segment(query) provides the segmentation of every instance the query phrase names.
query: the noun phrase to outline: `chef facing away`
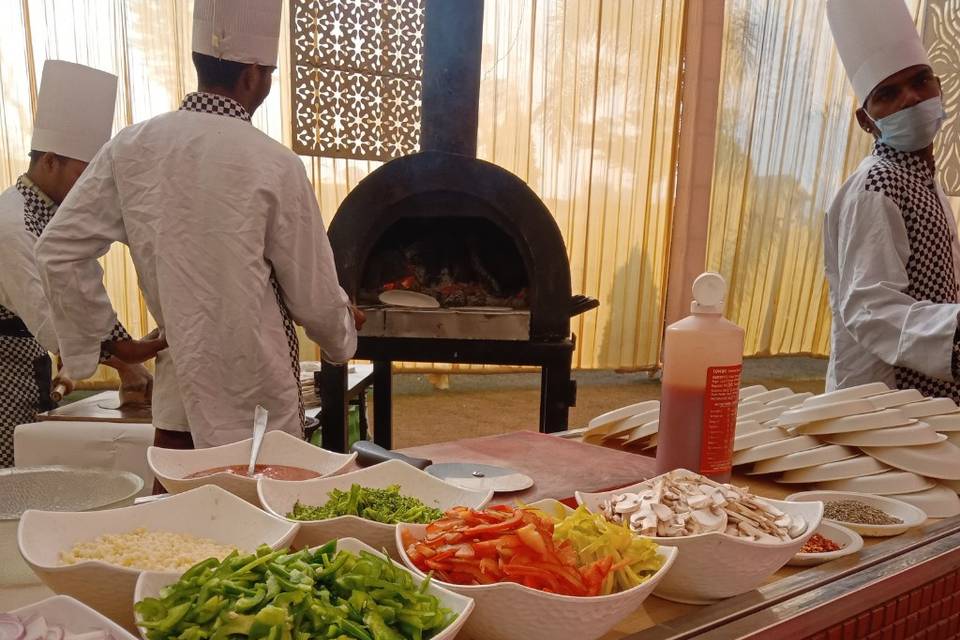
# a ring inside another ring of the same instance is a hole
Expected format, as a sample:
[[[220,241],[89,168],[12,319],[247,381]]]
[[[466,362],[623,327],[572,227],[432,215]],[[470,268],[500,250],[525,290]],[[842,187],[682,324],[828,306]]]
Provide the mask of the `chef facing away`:
[[[832,345],[827,384],[828,390],[879,381],[898,388],[916,388],[925,395],[948,397],[960,403],[960,333],[958,329],[960,269],[960,252],[956,224],[945,195],[936,181],[933,141],[945,117],[941,99],[941,87],[903,0],[830,0],[828,15],[833,36],[860,106],[856,114],[860,127],[875,138],[874,149],[842,186],[827,213],[824,228],[825,266],[829,283],[833,324]]]
[[[153,408],[156,445],[171,448],[211,447],[250,438],[255,405],[262,404],[269,412],[268,427],[300,436],[303,429],[303,407],[300,392],[296,320],[322,348],[326,359],[340,364],[354,355],[357,327],[362,318],[339,285],[332,255],[314,193],[299,157],[251,125],[250,117],[269,93],[277,57],[282,0],[196,0],[194,8],[193,57],[198,76],[198,91],[186,95],[179,109],[124,129],[99,152],[41,237],[36,251],[67,371],[76,378],[88,375],[96,364],[101,333],[116,322],[97,261],[115,241],[128,245],[147,307],[162,329],[169,348],[158,353]]]
[[[14,466],[13,431],[17,425],[34,421],[37,413],[52,408],[51,390],[60,385],[67,394],[72,388],[73,382],[61,372],[52,380],[52,363],[48,353],[59,353],[59,347],[33,253],[39,235],[58,213],[58,208],[98,150],[110,138],[117,88],[117,76],[87,66],[56,60],[47,60],[43,66],[28,169],[14,184],[0,195],[0,327],[0,467]],[[112,355],[115,339],[139,348],[120,324],[114,323],[100,335],[106,347],[102,352],[98,346],[94,364],[102,362],[118,370],[121,380],[121,397],[149,397],[152,378],[141,364],[129,365]],[[152,353],[144,353],[140,360],[151,357]]]

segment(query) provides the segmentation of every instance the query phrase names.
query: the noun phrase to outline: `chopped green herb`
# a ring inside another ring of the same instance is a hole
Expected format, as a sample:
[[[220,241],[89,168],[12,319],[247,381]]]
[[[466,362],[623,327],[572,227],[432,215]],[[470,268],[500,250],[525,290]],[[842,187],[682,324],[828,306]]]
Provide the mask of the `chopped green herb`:
[[[328,495],[329,499],[325,504],[318,506],[303,505],[298,501],[286,517],[300,521],[322,520],[347,515],[352,515],[387,524],[406,523],[415,523],[426,524],[442,518],[444,514],[442,510],[428,506],[417,498],[401,495],[399,485],[393,485],[384,489],[368,488],[353,483],[349,491],[334,489]]]

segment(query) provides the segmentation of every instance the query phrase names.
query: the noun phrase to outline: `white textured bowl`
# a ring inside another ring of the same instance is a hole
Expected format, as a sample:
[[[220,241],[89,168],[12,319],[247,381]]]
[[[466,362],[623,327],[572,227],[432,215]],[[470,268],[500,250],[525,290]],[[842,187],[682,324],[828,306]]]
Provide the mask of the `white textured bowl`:
[[[272,516],[219,487],[205,486],[188,492],[157,501],[107,511],[87,512],[54,512],[29,510],[22,516],[18,532],[18,542],[21,554],[40,579],[55,592],[72,596],[129,629],[133,629],[132,594],[139,570],[111,565],[99,560],[85,560],[72,565],[61,565],[60,553],[69,550],[77,543],[91,540],[103,534],[129,532],[139,527],[150,530],[188,534],[251,551],[264,542],[275,549],[290,544],[299,528],[296,524]]]
[[[678,548],[679,555],[673,568],[657,587],[655,595],[672,601],[694,604],[705,604],[744,593],[760,586],[795,555],[820,524],[823,507],[821,503],[793,503],[763,498],[766,502],[793,516],[802,516],[809,525],[803,535],[788,542],[766,543],[745,540],[717,532],[681,537],[651,537],[658,545]],[[650,485],[648,481],[611,491],[596,493],[575,493],[578,503],[583,504],[592,512],[599,512],[603,501],[616,493],[635,492]]]
[[[835,522],[855,531],[863,536],[874,537],[884,537],[898,535],[913,527],[921,525],[927,518],[926,514],[920,509],[897,499],[856,492],[822,491],[806,491],[788,495],[786,500],[791,503],[800,503],[816,501],[822,504],[844,500],[855,500],[881,510],[890,515],[902,519],[902,524],[884,525],[871,525],[839,521],[825,518],[826,521]]]
[[[399,485],[401,494],[418,498],[428,506],[444,510],[457,506],[480,508],[492,498],[493,492],[469,491],[445,482],[406,463],[396,460],[390,460],[367,468],[334,477],[299,481],[284,481],[261,478],[258,484],[259,499],[269,513],[285,519],[297,501],[315,507],[327,503],[329,492],[334,489],[348,491],[353,483],[369,488],[386,488],[392,485]],[[395,532],[396,526],[372,521],[356,516],[341,516],[325,520],[309,521],[287,520],[300,523],[300,530],[293,544],[298,547],[313,547],[337,538],[354,537],[378,549],[385,549],[395,557]]]
[[[135,636],[111,620],[86,605],[71,597],[63,595],[56,595],[30,605],[25,606],[10,612],[22,620],[34,615],[41,615],[49,625],[60,625],[67,633],[78,634],[101,630],[107,631],[116,640],[135,640]]]
[[[476,605],[471,598],[442,587],[438,581],[432,580],[426,592],[436,596],[444,606],[456,614],[456,618],[442,631],[436,635],[432,636],[432,640],[453,640],[471,615]],[[137,581],[131,605],[148,597],[158,597],[161,589],[177,581],[177,576],[166,573],[144,572]],[[338,540],[338,550],[345,550],[356,554],[363,551],[383,557],[383,553],[355,538],[343,538]],[[419,585],[423,580],[423,574],[401,567],[412,575],[414,582]],[[146,636],[140,628],[141,636],[146,640]]]
[[[450,590],[476,600],[476,609],[465,627],[465,636],[478,640],[554,640],[564,639],[591,640],[602,636],[624,618],[636,611],[669,571],[677,558],[677,550],[661,546],[659,551],[665,562],[660,570],[642,584],[629,590],[604,596],[584,597],[553,594],[533,589],[519,584],[506,582],[487,585],[460,585],[434,580],[439,584]],[[403,524],[397,527],[395,545],[404,564],[417,575],[424,575],[407,556],[402,540],[404,531],[408,531],[416,538],[424,538],[426,525]],[[573,511],[555,500],[542,500],[528,505],[551,513]]]
[[[230,465],[249,464],[252,437],[235,443],[203,449],[189,450],[166,449],[150,446],[147,451],[148,464],[156,477],[170,493],[178,493],[209,484],[216,485],[252,503],[257,504],[257,479],[223,472],[196,478],[185,478],[191,474],[208,469]],[[269,432],[264,436],[256,464],[274,464],[298,467],[314,471],[324,477],[336,474],[354,460],[356,454],[339,454],[325,450],[284,432],[275,430]]]
[[[838,558],[856,553],[862,549],[864,543],[862,537],[853,530],[830,521],[823,521],[815,532],[841,546],[839,550],[830,552],[814,553],[797,553],[787,564],[794,566],[813,566],[834,560]]]

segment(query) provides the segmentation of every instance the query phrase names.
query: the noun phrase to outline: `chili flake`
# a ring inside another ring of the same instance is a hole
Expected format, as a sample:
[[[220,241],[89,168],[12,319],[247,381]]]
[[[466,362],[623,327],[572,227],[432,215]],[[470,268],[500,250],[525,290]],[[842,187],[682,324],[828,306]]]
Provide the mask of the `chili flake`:
[[[800,553],[823,553],[837,551],[842,548],[839,544],[818,534],[814,534],[801,548]]]

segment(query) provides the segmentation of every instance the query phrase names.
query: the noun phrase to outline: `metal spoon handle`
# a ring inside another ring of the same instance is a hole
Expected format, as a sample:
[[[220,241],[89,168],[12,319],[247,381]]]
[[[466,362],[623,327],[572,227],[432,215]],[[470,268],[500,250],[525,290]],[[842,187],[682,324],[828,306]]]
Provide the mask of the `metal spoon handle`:
[[[248,466],[247,475],[252,477],[254,474],[256,462],[267,424],[268,412],[263,406],[257,404],[255,411],[250,461]]]

